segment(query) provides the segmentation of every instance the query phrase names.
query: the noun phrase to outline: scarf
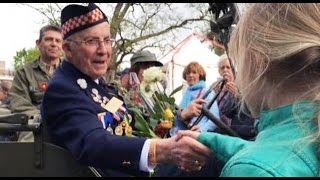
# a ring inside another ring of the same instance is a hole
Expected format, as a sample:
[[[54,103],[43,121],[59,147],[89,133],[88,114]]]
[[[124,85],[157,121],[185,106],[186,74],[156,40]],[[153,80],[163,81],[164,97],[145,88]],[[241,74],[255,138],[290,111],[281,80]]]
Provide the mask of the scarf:
[[[186,108],[189,103],[194,99],[196,98],[197,94],[198,93],[194,93],[199,91],[204,88],[205,88],[206,84],[205,86],[205,81],[201,80],[200,81],[193,85],[188,87],[183,96],[180,104],[180,107],[184,109],[185,108]]]

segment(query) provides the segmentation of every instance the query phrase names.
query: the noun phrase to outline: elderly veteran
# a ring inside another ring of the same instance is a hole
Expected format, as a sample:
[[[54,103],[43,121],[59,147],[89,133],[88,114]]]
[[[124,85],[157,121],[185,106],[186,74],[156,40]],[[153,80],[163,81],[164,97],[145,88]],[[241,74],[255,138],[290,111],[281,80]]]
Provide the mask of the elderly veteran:
[[[113,39],[111,39],[110,28],[106,15],[94,3],[89,3],[88,6],[76,5],[74,4],[66,6],[61,13],[61,20],[64,40],[63,47],[66,59],[56,71],[49,84],[44,96],[43,102],[41,108],[41,113],[47,132],[49,140],[54,143],[67,149],[80,163],[92,166],[100,170],[106,176],[126,175],[121,173],[110,174],[110,169],[114,169],[118,172],[127,173],[136,173],[139,175],[147,175],[141,172],[152,172],[157,163],[168,163],[177,164],[183,169],[190,171],[195,170],[199,170],[211,153],[209,149],[195,140],[185,140],[176,142],[175,137],[167,139],[150,139],[125,136],[121,136],[123,133],[130,134],[127,128],[124,133],[121,128],[117,128],[122,122],[126,122],[125,118],[127,113],[125,104],[123,104],[117,92],[105,86],[102,78],[106,72],[112,55],[112,45]],[[179,149],[175,148],[178,142],[184,146]]]

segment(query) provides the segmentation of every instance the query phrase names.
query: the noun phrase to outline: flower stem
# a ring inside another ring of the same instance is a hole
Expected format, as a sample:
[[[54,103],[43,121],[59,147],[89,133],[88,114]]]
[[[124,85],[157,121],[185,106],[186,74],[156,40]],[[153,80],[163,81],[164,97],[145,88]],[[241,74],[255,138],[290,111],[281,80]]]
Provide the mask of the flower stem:
[[[164,108],[163,108],[161,103],[155,94],[152,95],[154,99],[157,103],[157,105],[158,103],[160,107],[162,112],[164,112]]]
[[[158,83],[157,82],[155,83],[158,90],[157,90],[159,94],[161,94],[160,91],[160,89]],[[160,102],[160,104],[164,107],[162,108],[166,108],[166,105],[164,103]]]

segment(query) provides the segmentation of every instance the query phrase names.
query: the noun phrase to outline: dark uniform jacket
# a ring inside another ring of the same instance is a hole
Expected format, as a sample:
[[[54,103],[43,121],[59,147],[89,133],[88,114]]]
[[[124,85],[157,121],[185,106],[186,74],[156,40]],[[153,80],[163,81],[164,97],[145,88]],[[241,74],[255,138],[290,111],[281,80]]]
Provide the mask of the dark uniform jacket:
[[[70,151],[74,157],[82,163],[98,168],[103,169],[110,168],[120,170],[124,169],[138,171],[141,151],[146,138],[132,138],[132,137],[112,135],[104,129],[102,124],[97,115],[99,113],[107,111],[101,107],[101,104],[93,100],[92,95],[93,89],[96,89],[101,96],[105,96],[110,99],[113,92],[99,85],[92,79],[75,68],[70,62],[64,61],[60,67],[56,71],[49,83],[47,90],[46,90],[41,108],[41,113],[47,132],[48,137],[53,143],[63,147]],[[82,89],[77,82],[80,79],[85,81],[86,87]]]

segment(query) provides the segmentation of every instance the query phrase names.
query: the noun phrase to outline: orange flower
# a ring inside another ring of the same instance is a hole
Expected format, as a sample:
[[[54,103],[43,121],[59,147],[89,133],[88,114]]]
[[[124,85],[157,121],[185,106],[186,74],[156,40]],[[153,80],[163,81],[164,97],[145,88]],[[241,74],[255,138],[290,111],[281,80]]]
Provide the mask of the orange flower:
[[[41,91],[45,91],[46,90],[48,85],[47,82],[40,82],[40,86],[39,84]]]
[[[162,138],[166,137],[165,136],[168,132],[171,127],[172,129],[172,121],[166,120],[162,121],[155,127],[155,134],[160,137]]]

